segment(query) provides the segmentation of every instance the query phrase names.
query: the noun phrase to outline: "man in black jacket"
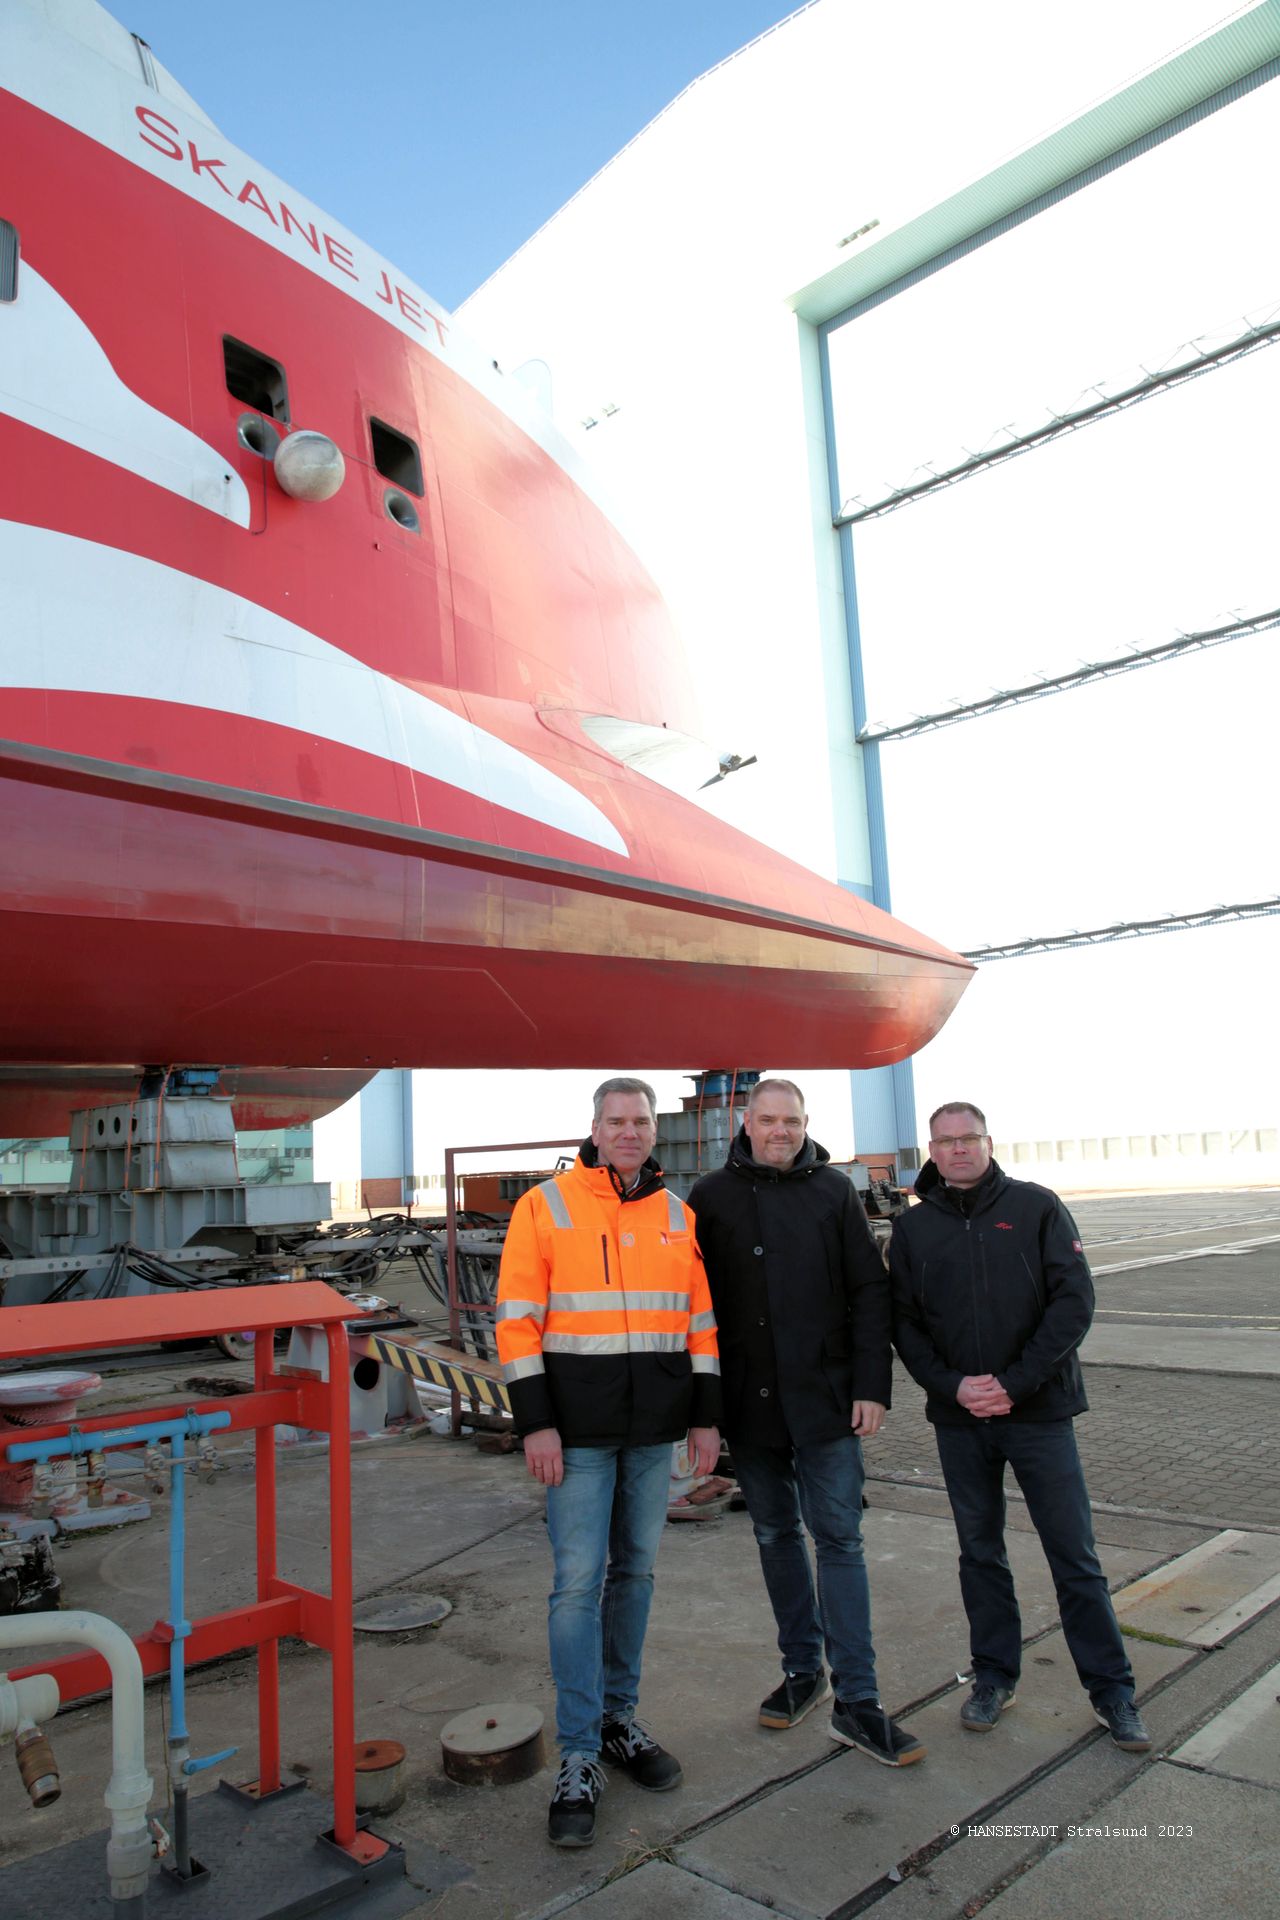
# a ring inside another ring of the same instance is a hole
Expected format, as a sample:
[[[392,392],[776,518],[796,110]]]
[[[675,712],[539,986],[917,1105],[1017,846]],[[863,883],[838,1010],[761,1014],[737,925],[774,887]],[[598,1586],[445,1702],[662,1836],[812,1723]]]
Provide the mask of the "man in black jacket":
[[[960,1543],[960,1583],[970,1629],[973,1688],[960,1713],[967,1730],[988,1732],[1014,1700],[1021,1659],[1021,1621],[1004,1543],[1006,1462],[1012,1466],[1053,1575],[1065,1639],[1099,1721],[1124,1751],[1147,1751],[1152,1743],[1134,1703],[1133,1675],[1094,1544],[1090,1507],[1071,1422],[1087,1406],[1077,1352],[1093,1316],[1093,1283],[1075,1223],[1056,1195],[1038,1186],[1008,1178],[994,1161],[984,1115],[972,1103],[951,1102],[930,1116],[931,1154],[915,1183],[921,1203],[896,1219],[891,1244],[895,1346],[911,1374],[924,1389]]]
[[[765,1582],[776,1620],[784,1678],[758,1709],[762,1726],[788,1729],[829,1696],[823,1644],[836,1689],[831,1735],[887,1765],[903,1766],[925,1758],[925,1746],[891,1720],[879,1701],[871,1634],[870,1601],[861,1530],[863,1472],[859,1437],[878,1431],[891,1394],[889,1283],[852,1181],[829,1165],[829,1154],[807,1137],[803,1096],[790,1080],[762,1079],[753,1089],[725,1168],[698,1180],[689,1198],[711,1289],[719,1336],[724,1418],[735,1470],[753,1522]],[[802,1518],[816,1542],[818,1599],[800,1524]]]

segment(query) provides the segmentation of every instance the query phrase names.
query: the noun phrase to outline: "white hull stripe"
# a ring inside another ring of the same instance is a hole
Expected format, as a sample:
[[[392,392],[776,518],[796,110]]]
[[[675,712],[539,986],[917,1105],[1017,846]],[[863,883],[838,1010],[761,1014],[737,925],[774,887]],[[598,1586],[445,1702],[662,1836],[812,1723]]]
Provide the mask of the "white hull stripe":
[[[627,847],[608,818],[574,787],[500,739],[291,622],[221,589],[148,559],[41,528],[0,520],[0,686],[155,700],[274,724],[398,763],[526,818],[627,857]]]
[[[139,398],[120,379],[92,332],[50,283],[24,261],[20,264],[17,300],[0,305],[0,412],[116,465],[247,528],[250,523],[250,500],[244,483],[215,449],[176,421]]]

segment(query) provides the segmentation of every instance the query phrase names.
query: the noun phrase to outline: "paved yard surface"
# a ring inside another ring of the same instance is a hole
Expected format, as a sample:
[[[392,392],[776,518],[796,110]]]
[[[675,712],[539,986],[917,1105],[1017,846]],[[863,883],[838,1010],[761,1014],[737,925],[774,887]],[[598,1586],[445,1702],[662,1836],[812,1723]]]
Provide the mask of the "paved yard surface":
[[[1093,1501],[1212,1519],[1227,1527],[1280,1526],[1280,1445],[1277,1438],[1277,1385],[1273,1378],[1086,1366],[1085,1376],[1091,1411],[1077,1422],[1076,1433]],[[919,1472],[919,1477],[942,1484],[933,1434],[923,1414],[923,1396],[899,1364],[895,1366],[893,1407],[885,1428],[865,1449],[870,1474]]]
[[[1173,1326],[1204,1334],[1195,1370],[1168,1370],[1143,1364],[1141,1337],[1134,1346],[1134,1365],[1084,1366],[1090,1409],[1075,1428],[1094,1501],[1212,1519],[1225,1526],[1280,1526],[1280,1425],[1275,1378],[1215,1370],[1214,1329],[1272,1332],[1280,1329],[1280,1194],[1268,1189],[1255,1193],[1111,1197],[1075,1202],[1072,1207],[1095,1270],[1123,1262],[1125,1271],[1096,1273],[1099,1323],[1131,1328],[1138,1334]],[[894,1405],[885,1429],[866,1449],[871,1476],[914,1474],[941,1484],[933,1436],[923,1415],[923,1396],[902,1368],[895,1364]]]

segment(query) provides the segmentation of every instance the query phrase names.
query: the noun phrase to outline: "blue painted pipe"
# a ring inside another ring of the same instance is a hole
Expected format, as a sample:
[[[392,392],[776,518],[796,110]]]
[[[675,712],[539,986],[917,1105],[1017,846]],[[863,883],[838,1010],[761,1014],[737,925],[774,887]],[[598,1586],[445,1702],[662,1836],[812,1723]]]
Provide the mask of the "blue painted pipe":
[[[171,1423],[169,1472],[171,1481],[169,1552],[170,1592],[168,1624],[172,1633],[169,1658],[171,1719],[168,1743],[171,1786],[173,1791],[175,1867],[180,1881],[189,1881],[194,1873],[190,1852],[187,1778],[193,1773],[236,1752],[234,1747],[205,1761],[192,1759],[187,1751],[188,1733],[185,1715],[185,1662],[183,1642],[191,1634],[191,1625],[185,1616],[185,1549],[186,1503],[185,1443],[188,1432],[195,1436],[230,1424],[229,1412],[206,1416],[190,1415],[183,1423]]]
[[[230,1427],[231,1414],[224,1410],[208,1414],[188,1414],[177,1420],[147,1422],[112,1430],[85,1431],[74,1425],[64,1437],[32,1442],[10,1442],[5,1450],[10,1462],[42,1461],[70,1454],[75,1456],[157,1439],[170,1439],[178,1435],[198,1436]]]
[[[183,1769],[187,1754],[188,1733],[185,1718],[185,1660],[183,1643],[190,1633],[190,1624],[185,1617],[185,1428],[178,1428],[170,1437],[169,1625],[172,1633],[169,1660],[170,1686],[170,1725],[168,1743],[170,1779],[173,1792],[175,1866],[182,1882],[192,1877],[187,1790]]]
[[[169,1597],[169,1623],[173,1636],[170,1646],[170,1702],[171,1708],[170,1745],[188,1740],[185,1716],[185,1664],[182,1642],[190,1633],[190,1624],[185,1617],[184,1567],[185,1559],[185,1432],[178,1430],[172,1434],[170,1466],[171,1488],[169,1549],[170,1592]]]

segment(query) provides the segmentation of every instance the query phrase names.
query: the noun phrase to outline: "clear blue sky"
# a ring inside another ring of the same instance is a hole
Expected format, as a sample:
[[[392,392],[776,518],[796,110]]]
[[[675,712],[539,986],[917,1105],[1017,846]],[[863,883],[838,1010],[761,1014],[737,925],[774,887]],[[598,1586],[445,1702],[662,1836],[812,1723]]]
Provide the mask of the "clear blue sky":
[[[142,39],[233,142],[332,214],[452,310],[692,80],[797,8],[777,0],[471,0],[384,0],[375,7],[334,0],[108,0],[109,10]]]

